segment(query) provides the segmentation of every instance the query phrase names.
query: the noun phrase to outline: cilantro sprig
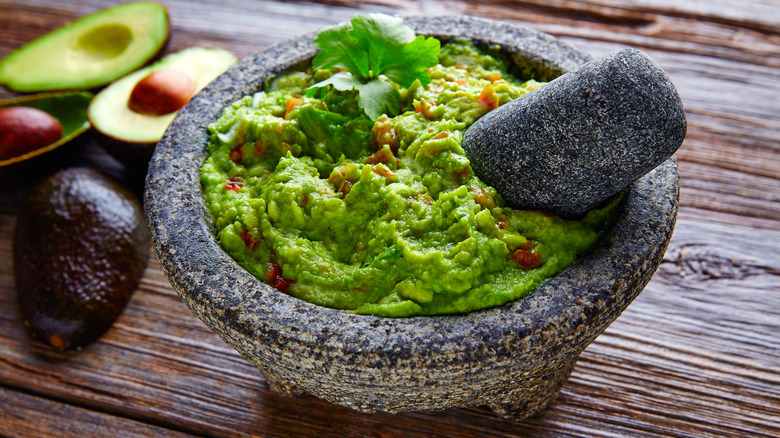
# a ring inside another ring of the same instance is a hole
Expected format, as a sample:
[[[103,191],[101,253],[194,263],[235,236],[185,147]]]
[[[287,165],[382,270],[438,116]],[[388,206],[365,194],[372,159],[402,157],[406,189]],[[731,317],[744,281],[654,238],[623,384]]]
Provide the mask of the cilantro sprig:
[[[309,88],[306,96],[312,97],[321,89],[329,85],[340,91],[354,90],[358,91],[358,104],[373,121],[383,114],[397,115],[399,109],[400,95],[393,83],[407,89],[418,79],[424,87],[432,80],[426,70],[438,63],[440,42],[433,37],[416,36],[413,30],[402,24],[402,19],[382,14],[370,14],[369,16],[357,15],[348,23],[326,28],[319,32],[313,44],[322,50],[313,59],[314,70],[341,69],[347,71],[335,74]]]

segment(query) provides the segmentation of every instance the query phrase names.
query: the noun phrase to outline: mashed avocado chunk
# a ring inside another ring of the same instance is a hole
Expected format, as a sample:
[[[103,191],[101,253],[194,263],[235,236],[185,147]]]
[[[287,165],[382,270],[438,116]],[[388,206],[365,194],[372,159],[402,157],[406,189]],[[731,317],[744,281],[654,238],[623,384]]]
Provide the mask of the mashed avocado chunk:
[[[264,91],[245,97],[226,108],[221,117],[210,126],[209,156],[201,169],[203,191],[221,246],[245,269],[283,292],[318,305],[365,314],[400,316],[460,313],[496,306],[523,297],[545,281],[563,270],[594,244],[607,223],[616,201],[574,222],[539,211],[516,211],[506,207],[498,193],[475,176],[460,145],[466,129],[483,114],[543,85],[535,80],[521,80],[510,75],[507,61],[495,50],[482,51],[460,38],[442,46],[438,65],[429,70],[432,80],[425,88],[417,82],[408,89],[401,89],[400,115],[372,120],[358,107],[355,92],[324,89],[315,97],[306,97],[307,88],[332,75],[334,71],[292,71],[269,80]]]

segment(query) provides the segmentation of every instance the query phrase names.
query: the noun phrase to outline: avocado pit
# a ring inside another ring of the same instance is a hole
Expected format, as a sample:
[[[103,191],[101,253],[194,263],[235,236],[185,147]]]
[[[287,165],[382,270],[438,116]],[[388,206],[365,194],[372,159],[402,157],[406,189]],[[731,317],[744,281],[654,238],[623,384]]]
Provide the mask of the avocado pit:
[[[136,84],[132,91],[128,101],[128,108],[140,114],[154,116],[164,115],[178,110],[184,106],[194,94],[196,90],[196,85],[191,76],[179,70],[168,68],[154,71],[147,75]]]
[[[47,112],[31,107],[18,106],[0,109],[0,161],[19,156],[53,143],[62,137],[63,129],[59,121]]]

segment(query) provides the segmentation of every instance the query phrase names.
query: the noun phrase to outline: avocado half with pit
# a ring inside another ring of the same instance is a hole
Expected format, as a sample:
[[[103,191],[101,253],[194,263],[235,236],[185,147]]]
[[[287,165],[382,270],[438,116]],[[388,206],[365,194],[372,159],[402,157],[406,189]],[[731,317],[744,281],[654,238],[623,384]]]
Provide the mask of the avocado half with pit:
[[[87,110],[93,97],[92,93],[84,91],[78,92],[51,92],[17,97],[0,101],[0,169],[46,154],[73,140],[91,127],[87,117]]]
[[[112,155],[125,164],[144,167],[151,157],[155,146],[178,111],[194,94],[236,63],[237,59],[233,54],[222,49],[194,47],[169,55],[157,62],[122,78],[104,89],[93,100],[87,113],[100,144]]]
[[[107,84],[143,66],[160,52],[168,39],[169,19],[167,10],[163,5],[153,2],[134,2],[103,9],[72,22],[21,47],[0,62],[0,83],[18,92],[31,92],[72,89],[90,89]]]

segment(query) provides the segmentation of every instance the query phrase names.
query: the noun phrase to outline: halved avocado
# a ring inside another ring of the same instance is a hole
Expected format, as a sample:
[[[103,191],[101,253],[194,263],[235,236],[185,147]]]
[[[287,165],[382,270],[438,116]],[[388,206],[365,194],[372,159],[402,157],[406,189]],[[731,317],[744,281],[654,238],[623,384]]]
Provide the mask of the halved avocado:
[[[66,25],[23,46],[0,61],[0,83],[18,92],[31,92],[73,89],[89,89],[104,85],[141,67],[158,54],[167,41],[169,30],[169,19],[167,10],[163,5],[153,2],[134,2],[103,9]]]
[[[88,111],[88,116],[96,132],[98,141],[110,153],[125,164],[145,166],[151,157],[155,146],[176,114],[177,110],[161,115],[147,114],[131,109],[131,95],[139,83],[153,73],[165,70],[173,70],[188,76],[194,84],[191,91],[193,95],[237,62],[233,54],[222,49],[194,47],[172,54],[153,64],[124,77],[102,90],[93,100]]]
[[[56,149],[74,139],[90,128],[90,124],[87,117],[87,110],[93,97],[93,93],[85,92],[70,92],[44,93],[19,97],[0,101],[0,110],[12,107],[26,107],[38,109],[52,116],[62,126],[62,134],[59,139],[47,145],[35,149],[24,154],[8,158],[0,161],[0,168],[31,159]]]

